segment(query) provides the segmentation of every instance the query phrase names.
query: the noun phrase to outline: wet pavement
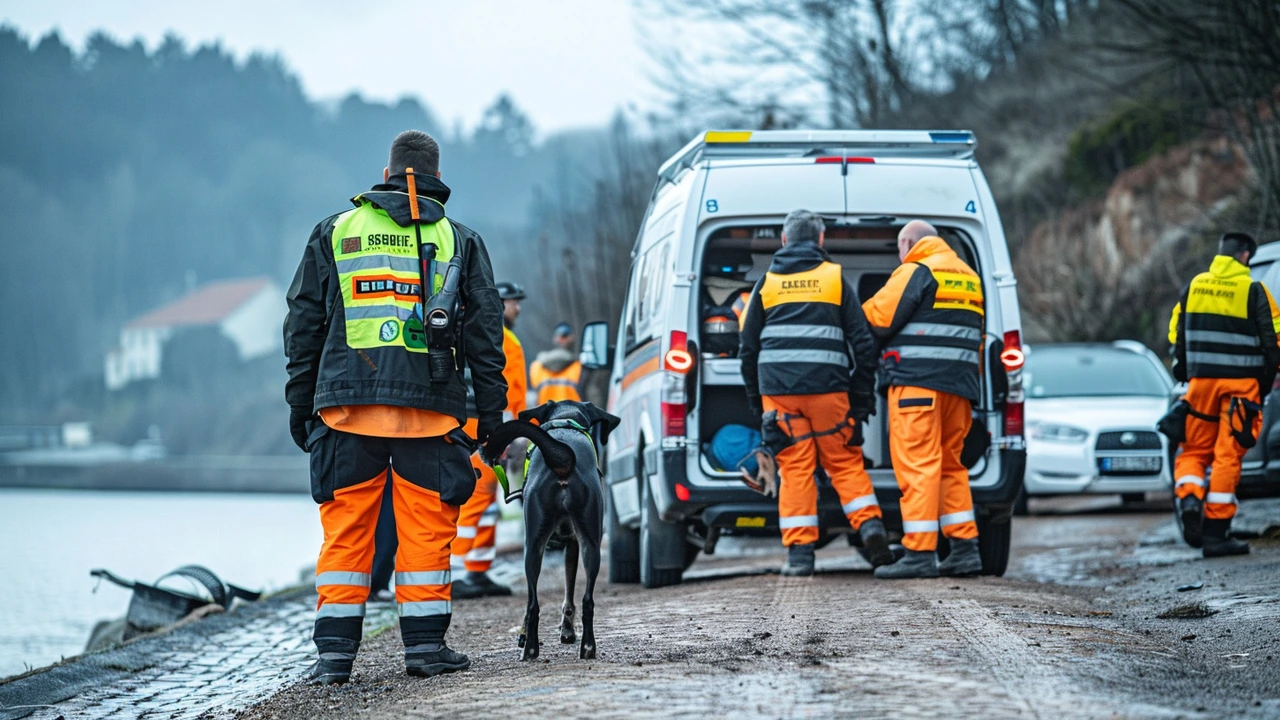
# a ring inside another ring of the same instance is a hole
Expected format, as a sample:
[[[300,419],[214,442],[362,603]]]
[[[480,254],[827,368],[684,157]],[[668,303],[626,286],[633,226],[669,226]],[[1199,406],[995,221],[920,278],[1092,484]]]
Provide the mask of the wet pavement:
[[[597,591],[598,660],[579,661],[576,646],[557,643],[562,569],[547,567],[542,582],[542,657],[522,663],[514,640],[526,604],[516,556],[507,555],[494,574],[518,586],[515,597],[457,602],[449,644],[471,655],[474,667],[468,672],[424,680],[405,677],[397,631],[366,639],[350,685],[316,689],[296,683],[310,660],[310,596],[287,600],[247,622],[204,637],[197,652],[156,646],[152,666],[121,675],[108,686],[79,694],[33,717],[226,717],[249,718],[534,716],[539,717],[935,717],[942,713],[990,717],[1280,717],[1280,605],[1276,580],[1280,575],[1280,501],[1246,501],[1237,528],[1273,537],[1257,539],[1251,556],[1207,561],[1178,541],[1165,500],[1134,511],[1107,500],[1033,503],[1039,514],[1015,520],[1014,555],[1006,578],[876,582],[859,556],[839,541],[818,552],[818,576],[786,579],[775,574],[783,556],[775,541],[724,541],[715,556],[698,558],[682,586],[652,590],[601,581]]]

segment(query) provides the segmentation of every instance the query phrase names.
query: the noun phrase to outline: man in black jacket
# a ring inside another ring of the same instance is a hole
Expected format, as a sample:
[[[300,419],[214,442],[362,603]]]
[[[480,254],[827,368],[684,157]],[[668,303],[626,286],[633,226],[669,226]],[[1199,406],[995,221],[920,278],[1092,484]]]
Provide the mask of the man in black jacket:
[[[399,545],[396,560],[396,591],[407,673],[420,677],[467,669],[470,659],[448,648],[443,640],[451,619],[450,543],[455,538],[459,508],[472,494],[476,478],[469,460],[474,444],[460,427],[467,420],[465,369],[471,370],[481,444],[501,422],[506,392],[502,346],[502,310],[484,243],[474,231],[445,217],[444,206],[451,192],[439,179],[439,146],[433,138],[418,131],[405,131],[393,141],[383,183],[353,198],[355,208],[323,220],[313,231],[287,296],[289,309],[284,328],[291,435],[300,448],[311,454],[311,490],[320,510],[325,537],[317,565],[318,610],[313,636],[320,656],[307,677],[315,684],[345,683],[360,643],[374,552],[374,532],[384,491],[392,493]]]
[[[843,277],[841,268],[823,251],[824,225],[819,215],[798,209],[785,218],[781,247],[775,254],[769,272],[756,284],[744,315],[739,354],[750,407],[757,418],[765,411],[775,411],[777,424],[791,441],[777,456],[779,480],[779,521],[789,558],[781,571],[786,575],[812,575],[815,545],[820,536],[814,472],[820,463],[838,493],[851,526],[858,531],[874,566],[892,562],[880,509],[861,453],[861,425],[874,411],[876,347],[854,288]]]

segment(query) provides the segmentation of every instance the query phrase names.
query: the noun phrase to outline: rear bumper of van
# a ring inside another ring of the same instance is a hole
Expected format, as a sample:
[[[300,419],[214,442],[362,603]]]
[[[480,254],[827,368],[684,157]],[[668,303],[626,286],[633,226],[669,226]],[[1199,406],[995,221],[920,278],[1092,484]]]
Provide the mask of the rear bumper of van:
[[[687,461],[684,451],[662,452],[663,478],[673,492],[677,483],[684,486],[688,500],[676,500],[668,507],[659,509],[663,519],[670,521],[698,519],[706,526],[730,531],[778,530],[778,513],[776,500],[764,497],[739,484],[727,483],[722,487],[690,486],[687,482]],[[971,489],[977,513],[999,520],[1008,519],[1022,485],[1026,460],[1025,449],[1001,449],[1000,478],[994,485]],[[835,491],[825,486],[819,492],[819,524],[825,528],[848,527]],[[876,494],[887,524],[900,527],[901,519],[899,508],[901,493],[897,488],[876,488]]]

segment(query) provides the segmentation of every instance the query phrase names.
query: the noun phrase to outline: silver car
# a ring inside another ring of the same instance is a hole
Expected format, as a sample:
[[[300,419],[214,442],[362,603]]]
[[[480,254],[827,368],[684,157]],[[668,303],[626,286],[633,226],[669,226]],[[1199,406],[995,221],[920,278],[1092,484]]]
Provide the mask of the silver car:
[[[1155,431],[1155,423],[1167,411],[1175,383],[1155,354],[1138,342],[1120,341],[1109,344],[1047,344],[1028,349],[1025,368],[1027,451],[1024,497],[1078,494],[1119,494],[1127,502],[1141,501],[1146,492],[1168,490],[1172,470],[1168,466],[1167,438]]]

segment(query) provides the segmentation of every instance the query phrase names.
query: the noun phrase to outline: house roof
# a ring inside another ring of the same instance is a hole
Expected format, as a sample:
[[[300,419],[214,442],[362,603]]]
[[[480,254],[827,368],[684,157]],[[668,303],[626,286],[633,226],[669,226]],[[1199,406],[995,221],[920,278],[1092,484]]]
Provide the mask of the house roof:
[[[219,323],[270,284],[271,280],[265,277],[225,280],[206,284],[186,296],[134,319],[127,324],[126,328],[169,327],[208,325]]]

